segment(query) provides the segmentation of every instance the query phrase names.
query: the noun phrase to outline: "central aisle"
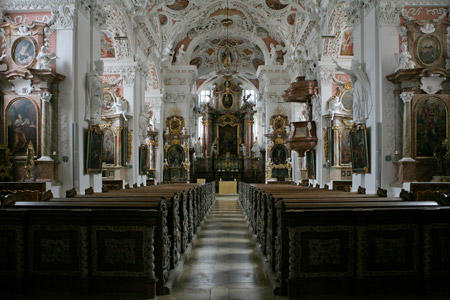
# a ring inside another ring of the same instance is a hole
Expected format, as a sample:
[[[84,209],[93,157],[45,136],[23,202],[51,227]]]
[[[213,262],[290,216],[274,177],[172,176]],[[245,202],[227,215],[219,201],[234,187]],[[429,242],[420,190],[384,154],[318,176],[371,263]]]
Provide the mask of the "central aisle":
[[[273,296],[269,283],[266,279],[253,242],[237,200],[237,196],[222,196],[216,195],[216,201],[208,218],[202,227],[195,243],[191,257],[185,266],[181,275],[175,283],[172,295],[157,297],[157,299],[174,299],[179,300],[186,299],[193,300],[212,299],[216,300],[223,299],[256,299],[260,300],[271,299],[288,299],[284,297]]]

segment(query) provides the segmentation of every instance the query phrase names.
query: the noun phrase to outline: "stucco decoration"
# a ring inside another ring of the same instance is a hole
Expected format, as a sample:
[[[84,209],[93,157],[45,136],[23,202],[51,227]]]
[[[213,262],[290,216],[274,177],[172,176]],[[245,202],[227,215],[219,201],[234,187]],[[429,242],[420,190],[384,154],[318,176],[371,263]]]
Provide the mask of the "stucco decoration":
[[[433,74],[429,77],[422,77],[421,80],[421,89],[424,91],[428,94],[435,94],[442,90],[442,83],[447,79],[444,77],[440,77],[440,75],[438,74]]]

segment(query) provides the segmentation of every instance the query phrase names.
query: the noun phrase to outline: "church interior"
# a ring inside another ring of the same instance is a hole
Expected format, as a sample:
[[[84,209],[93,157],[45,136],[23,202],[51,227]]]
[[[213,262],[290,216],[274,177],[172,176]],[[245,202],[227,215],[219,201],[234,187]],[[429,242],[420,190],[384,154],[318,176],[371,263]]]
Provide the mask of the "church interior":
[[[0,285],[9,299],[44,299],[90,299],[92,294],[117,293],[101,299],[312,299],[323,292],[334,299],[388,299],[447,299],[450,291],[445,282],[450,273],[450,1],[442,0],[0,0]]]

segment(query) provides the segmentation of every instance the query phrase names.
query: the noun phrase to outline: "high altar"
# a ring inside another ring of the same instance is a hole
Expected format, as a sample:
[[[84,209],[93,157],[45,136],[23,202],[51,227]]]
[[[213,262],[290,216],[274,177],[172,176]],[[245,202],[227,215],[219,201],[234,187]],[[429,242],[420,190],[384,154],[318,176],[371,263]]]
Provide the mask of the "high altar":
[[[194,179],[204,178],[208,181],[228,181],[261,182],[264,177],[263,173],[265,162],[256,138],[254,134],[254,124],[255,104],[249,101],[243,95],[243,91],[237,80],[225,77],[219,84],[214,87],[212,100],[201,105],[200,114],[202,118],[202,147],[196,147],[194,173]]]

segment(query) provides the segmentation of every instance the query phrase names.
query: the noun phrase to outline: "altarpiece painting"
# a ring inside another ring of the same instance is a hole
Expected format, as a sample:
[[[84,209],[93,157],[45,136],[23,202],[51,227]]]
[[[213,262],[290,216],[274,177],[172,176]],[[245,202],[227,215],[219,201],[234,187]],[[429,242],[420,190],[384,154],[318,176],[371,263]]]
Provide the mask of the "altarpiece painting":
[[[433,157],[435,149],[447,136],[447,126],[448,118],[445,104],[439,99],[435,97],[427,97],[419,102],[417,105],[416,126],[416,157]]]
[[[39,118],[36,106],[31,100],[24,98],[18,98],[9,104],[6,110],[6,115],[8,148],[14,156],[18,156],[25,155],[27,147],[30,141],[33,145],[34,149],[38,149],[37,144],[39,139],[38,138],[37,122]]]
[[[87,134],[86,170],[86,174],[100,174],[102,170],[102,163],[103,141],[103,133],[98,125],[90,125]]]

